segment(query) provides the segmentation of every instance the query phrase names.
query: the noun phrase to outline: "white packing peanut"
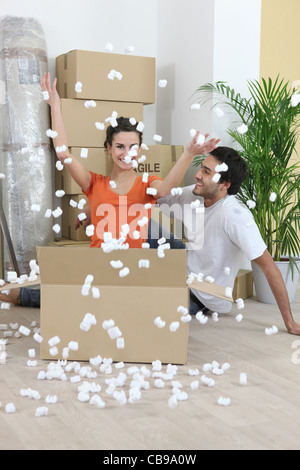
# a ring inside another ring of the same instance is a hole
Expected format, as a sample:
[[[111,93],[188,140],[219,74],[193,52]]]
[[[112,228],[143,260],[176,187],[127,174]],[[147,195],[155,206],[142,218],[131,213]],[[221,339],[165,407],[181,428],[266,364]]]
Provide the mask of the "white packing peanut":
[[[243,315],[242,314],[238,314],[235,318],[238,323],[242,322],[243,318]]]
[[[164,328],[166,324],[166,322],[162,320],[160,316],[159,316],[155,318],[154,323],[158,328]]]
[[[167,80],[165,79],[160,79],[158,83],[158,86],[161,88],[165,88],[167,85]]]
[[[55,356],[58,355],[58,348],[55,346],[54,346],[50,348],[49,351],[51,356]]]
[[[86,234],[88,237],[92,237],[94,235],[95,227],[93,224],[91,224],[87,226],[85,232],[86,230]]]
[[[50,129],[49,128],[46,132],[46,135],[51,138],[53,139],[57,137],[58,133],[57,135],[57,132]]]
[[[115,339],[119,338],[123,335],[122,334],[118,326],[113,326],[107,330],[108,334],[112,340]]]
[[[245,134],[245,132],[246,134],[248,130],[248,126],[245,124],[240,125],[237,129],[237,132],[241,135]]]
[[[22,325],[19,328],[19,332],[24,335],[27,336],[31,335],[30,334],[30,329]]]
[[[215,170],[217,173],[224,172],[228,171],[228,167],[226,163],[224,161],[222,164],[218,164],[215,168]]]
[[[74,341],[70,341],[68,345],[68,348],[73,351],[77,351],[79,346],[78,343],[79,342]]]
[[[228,398],[220,397],[218,400],[218,404],[221,406],[227,407],[228,406],[232,403],[231,402],[230,398]]]
[[[82,91],[82,83],[79,81],[78,80],[75,84],[75,92],[77,93],[81,93]]]
[[[42,344],[43,338],[40,334],[36,333],[33,335],[33,339],[40,344],[41,342]]]
[[[55,224],[52,228],[54,232],[58,234],[60,232],[61,228],[59,225],[60,224]]]
[[[243,385],[247,385],[248,382],[247,375],[246,373],[241,373],[240,376],[240,384]]]
[[[118,337],[116,343],[117,349],[124,349],[125,347],[125,341],[123,337]]]
[[[124,277],[128,275],[129,273],[130,272],[128,267],[124,267],[124,268],[120,270],[119,275],[120,277]]]
[[[228,298],[232,298],[232,288],[228,287],[226,287],[225,290],[225,296]]]
[[[179,321],[173,321],[172,323],[171,321],[170,328],[169,326],[171,332],[176,332],[178,329],[180,325]]]
[[[80,155],[81,158],[85,158],[85,160],[88,156],[88,148],[81,148]]]
[[[215,173],[213,177],[212,176],[212,180],[214,183],[218,183],[221,177],[220,173]]]
[[[143,122],[141,121],[140,121],[137,126],[136,129],[137,131],[142,132],[143,132],[144,128],[145,127]]]
[[[205,136],[201,134],[199,134],[197,138],[197,144],[199,145],[203,145],[205,141]]]
[[[224,112],[220,109],[222,108],[217,107],[213,109],[215,110],[214,111],[215,115],[219,118],[222,118],[224,116]]]
[[[109,319],[111,320],[104,320],[102,324],[102,328],[106,330],[107,330],[115,325],[115,323],[113,319]]]
[[[98,130],[104,130],[105,128],[105,124],[101,122],[95,122],[95,125]]]
[[[140,259],[139,262],[139,268],[144,268],[148,269],[150,266],[150,261],[147,259]]]

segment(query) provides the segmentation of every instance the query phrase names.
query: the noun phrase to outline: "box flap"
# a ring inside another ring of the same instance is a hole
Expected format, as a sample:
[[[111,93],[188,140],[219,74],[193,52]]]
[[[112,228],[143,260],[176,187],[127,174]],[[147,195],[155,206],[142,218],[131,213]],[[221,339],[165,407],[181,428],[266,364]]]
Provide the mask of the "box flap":
[[[0,288],[0,292],[7,290],[10,290],[20,288],[26,288],[40,285],[41,281],[40,280],[40,276],[37,276],[37,279],[34,281],[25,281],[22,283],[21,284],[17,283],[8,283],[1,287]]]
[[[115,250],[109,253],[104,253],[102,249],[92,248],[73,248],[37,247],[37,255],[42,285],[76,285],[83,286],[86,276],[90,274],[94,276],[93,286],[135,286],[186,287],[186,250],[165,250],[165,258],[159,258],[157,250],[151,249],[139,249]],[[122,278],[119,274],[120,270],[111,266],[110,261],[120,261],[123,263],[123,267],[129,267],[129,274]],[[150,268],[139,268],[139,260],[144,259],[149,260]]]
[[[230,297],[226,296],[226,288],[223,286],[219,285],[215,283],[211,283],[206,281],[202,281],[200,282],[196,279],[194,279],[192,283],[188,285],[192,289],[198,290],[201,292],[209,294],[213,296],[224,300],[233,302],[234,301],[232,297]]]

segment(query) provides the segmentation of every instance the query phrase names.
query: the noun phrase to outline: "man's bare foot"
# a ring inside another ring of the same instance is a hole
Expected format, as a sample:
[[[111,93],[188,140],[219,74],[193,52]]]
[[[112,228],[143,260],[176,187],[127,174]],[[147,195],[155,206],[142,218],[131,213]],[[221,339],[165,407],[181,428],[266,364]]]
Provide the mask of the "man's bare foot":
[[[21,305],[20,302],[20,288],[14,288],[16,289],[11,289],[9,292],[9,294],[5,294],[2,292],[0,292],[0,301],[11,303],[17,306]]]

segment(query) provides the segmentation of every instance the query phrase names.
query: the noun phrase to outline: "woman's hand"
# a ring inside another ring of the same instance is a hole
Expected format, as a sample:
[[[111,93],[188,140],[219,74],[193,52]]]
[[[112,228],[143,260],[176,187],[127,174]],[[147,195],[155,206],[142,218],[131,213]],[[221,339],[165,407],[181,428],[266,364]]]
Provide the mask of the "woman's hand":
[[[45,73],[41,81],[41,87],[43,92],[48,92],[49,97],[46,101],[49,105],[51,108],[60,107],[60,98],[56,89],[57,79],[55,78],[51,87],[51,78],[50,73]]]

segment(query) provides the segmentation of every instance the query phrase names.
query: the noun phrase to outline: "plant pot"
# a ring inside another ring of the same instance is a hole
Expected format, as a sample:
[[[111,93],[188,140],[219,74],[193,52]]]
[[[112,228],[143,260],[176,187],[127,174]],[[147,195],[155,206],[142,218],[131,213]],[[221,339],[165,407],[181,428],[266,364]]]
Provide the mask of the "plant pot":
[[[268,304],[276,304],[276,300],[273,294],[266,278],[263,272],[256,263],[252,262],[253,277],[257,300],[260,302]],[[294,299],[298,284],[299,278],[299,274],[298,270],[294,266],[293,275],[290,267],[289,261],[281,261],[279,262],[275,262],[281,272],[288,294],[290,303],[292,303]],[[300,268],[300,260],[296,261],[298,268]]]

